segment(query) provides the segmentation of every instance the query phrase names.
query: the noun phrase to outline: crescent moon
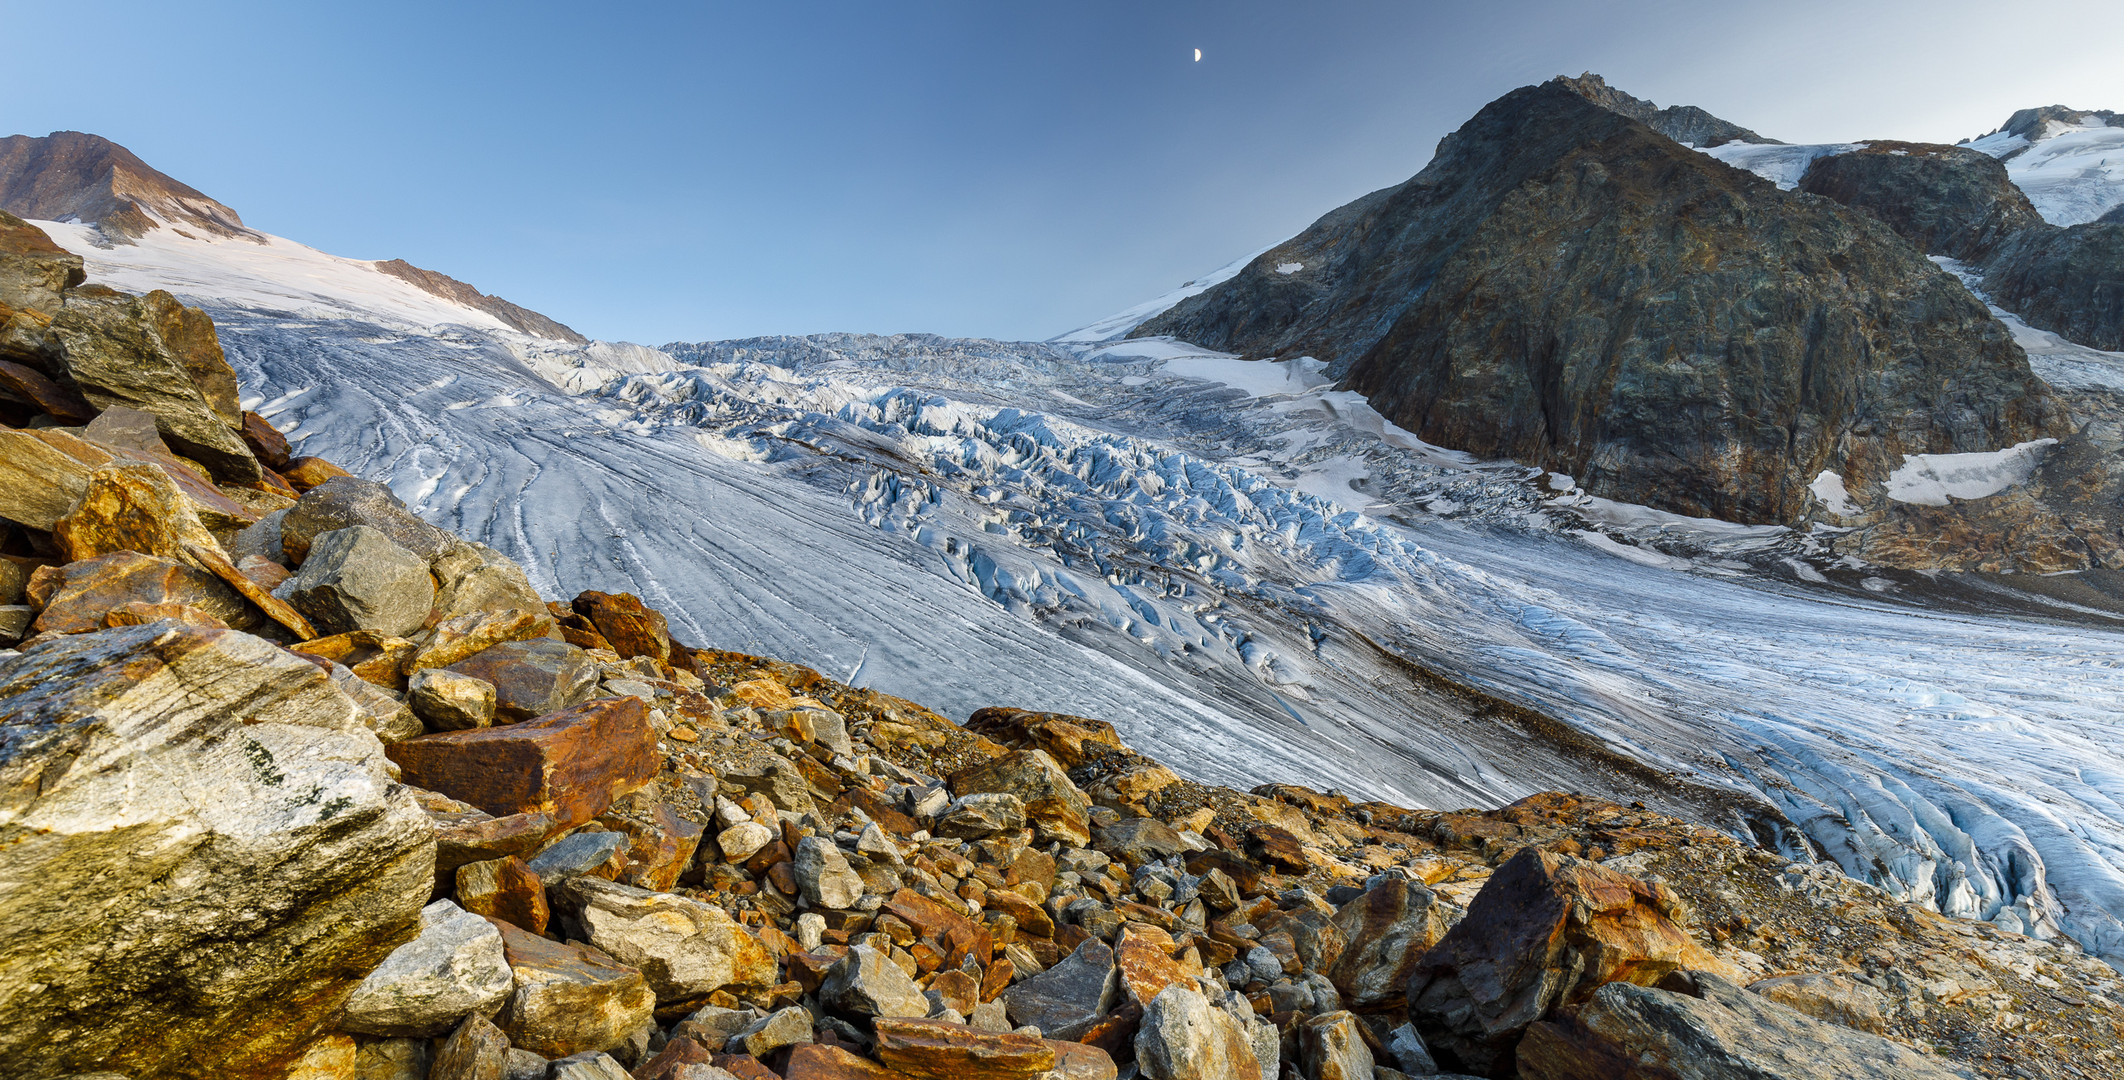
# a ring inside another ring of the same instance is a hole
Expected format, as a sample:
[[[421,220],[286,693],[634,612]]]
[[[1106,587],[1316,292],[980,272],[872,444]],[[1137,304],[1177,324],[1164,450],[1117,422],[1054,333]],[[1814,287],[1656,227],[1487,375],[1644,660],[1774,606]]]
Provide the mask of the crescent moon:
[[[1199,62],[1202,58],[1202,53],[1201,49],[1197,48],[1193,50],[1194,62]]]

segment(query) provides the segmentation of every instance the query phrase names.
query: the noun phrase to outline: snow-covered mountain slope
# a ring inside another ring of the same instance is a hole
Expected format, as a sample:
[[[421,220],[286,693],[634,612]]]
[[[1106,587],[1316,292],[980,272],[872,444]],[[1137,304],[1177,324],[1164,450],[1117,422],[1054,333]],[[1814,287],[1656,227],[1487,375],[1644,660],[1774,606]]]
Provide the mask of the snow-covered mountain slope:
[[[2124,202],[2124,126],[2111,126],[2101,114],[2076,114],[2079,120],[2042,119],[2018,133],[2013,125],[1965,144],[2002,160],[2014,183],[2022,189],[2047,222],[2065,227],[2093,221]]]
[[[1162,340],[1025,344],[849,334],[657,349],[539,342],[357,265],[288,243],[164,242],[100,250],[63,226],[47,226],[102,281],[128,289],[166,287],[212,311],[253,405],[313,452],[387,481],[420,513],[519,557],[553,596],[589,587],[641,593],[690,641],[778,655],[959,713],[996,703],[1104,716],[1176,768],[1223,783],[1290,780],[1421,805],[1493,804],[1554,787],[1642,799],[1795,850],[1795,827],[1855,874],[1946,911],[2043,933],[2061,929],[2101,953],[2124,956],[2124,633],[2102,626],[1910,606],[1928,582],[1812,560],[1807,539],[1782,529],[1744,529],[1589,500],[1564,477],[1429,448],[1324,381],[1313,362],[1247,363]]]

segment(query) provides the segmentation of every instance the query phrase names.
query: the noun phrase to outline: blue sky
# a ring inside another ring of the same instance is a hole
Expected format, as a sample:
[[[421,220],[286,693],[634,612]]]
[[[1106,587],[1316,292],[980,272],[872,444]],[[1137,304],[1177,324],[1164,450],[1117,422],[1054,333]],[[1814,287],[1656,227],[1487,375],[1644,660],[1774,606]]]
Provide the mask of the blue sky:
[[[841,330],[1044,338],[1130,305],[1301,228],[1337,204],[1415,173],[1444,133],[1516,85],[1589,69],[1658,104],[1692,103],[1787,142],[1874,137],[1951,141],[1993,129],[2016,107],[2054,103],[2124,110],[2124,27],[2110,3],[2000,3],[1230,2],[585,4],[535,3],[165,3],[5,4],[9,61],[0,67],[0,133],[98,132],[239,210],[253,226],[347,256],[407,259],[547,313],[594,336],[647,342]]]

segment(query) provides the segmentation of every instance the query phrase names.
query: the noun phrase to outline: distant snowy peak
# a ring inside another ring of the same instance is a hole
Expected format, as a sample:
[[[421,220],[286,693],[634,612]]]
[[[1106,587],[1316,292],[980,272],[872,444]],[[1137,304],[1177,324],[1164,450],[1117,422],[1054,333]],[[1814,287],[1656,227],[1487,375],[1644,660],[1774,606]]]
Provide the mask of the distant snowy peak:
[[[43,138],[18,135],[0,138],[0,209],[40,224],[58,243],[102,265],[122,287],[144,291],[160,287],[202,301],[245,295],[278,309],[325,317],[376,317],[417,327],[464,325],[479,329],[503,329],[578,346],[589,340],[558,321],[479,290],[459,280],[397,260],[373,262],[340,258],[247,227],[234,209],[151,167],[123,146],[96,135],[61,130]]]
[[[1999,130],[1969,141],[1965,145],[2002,160],[2015,183],[2024,191],[2045,220],[2055,225],[2070,226],[2095,221],[2124,204],[2124,116],[2108,110],[2077,110],[2058,105],[2019,110]]]
[[[163,226],[231,239],[261,240],[261,235],[245,226],[235,210],[149,166],[125,148],[100,136],[61,130],[43,138],[17,135],[0,138],[0,208],[28,220],[72,221],[96,227],[105,243],[130,243]]]

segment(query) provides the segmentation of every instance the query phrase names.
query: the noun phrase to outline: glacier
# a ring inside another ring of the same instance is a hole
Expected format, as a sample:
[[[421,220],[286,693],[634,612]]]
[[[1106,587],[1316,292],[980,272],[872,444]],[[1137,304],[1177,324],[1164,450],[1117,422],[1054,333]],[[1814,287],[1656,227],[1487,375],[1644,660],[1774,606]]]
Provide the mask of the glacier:
[[[774,655],[959,716],[992,703],[1100,716],[1181,773],[1239,787],[1284,780],[1412,806],[1491,806],[1553,788],[1637,801],[1744,835],[1799,858],[1823,853],[1852,875],[1940,911],[2043,936],[2064,934],[2124,967],[2124,636],[2107,614],[2002,598],[1827,557],[1805,533],[1680,517],[1591,497],[1562,475],[1428,446],[1331,384],[1313,361],[1247,362],[1166,340],[1116,341],[1155,304],[1045,343],[845,334],[689,344],[570,346],[526,336],[372,270],[289,242],[197,239],[155,229],[137,245],[103,246],[86,226],[39,223],[87,261],[91,279],[125,289],[166,288],[211,312],[253,407],[308,452],[385,481],[419,514],[517,557],[552,598],[588,588],[639,593],[690,643]],[[2072,355],[2088,381],[2124,380],[2124,356]]]

